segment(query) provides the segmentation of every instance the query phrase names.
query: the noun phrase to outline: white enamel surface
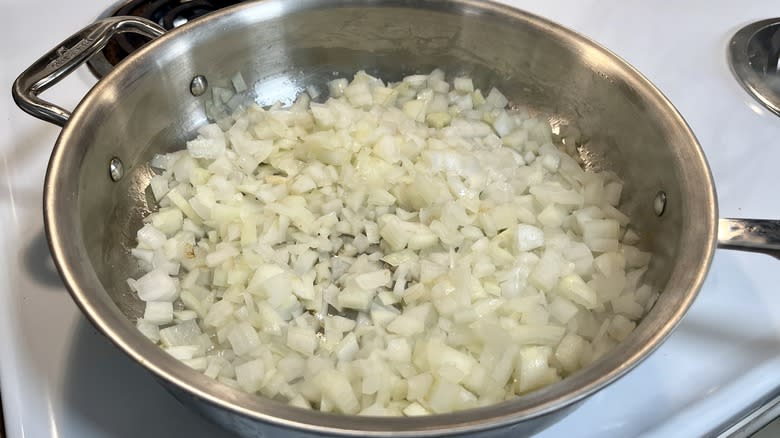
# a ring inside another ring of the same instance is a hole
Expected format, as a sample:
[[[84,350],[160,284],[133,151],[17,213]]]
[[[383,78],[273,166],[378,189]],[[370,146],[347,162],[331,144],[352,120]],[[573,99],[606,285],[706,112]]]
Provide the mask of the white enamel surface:
[[[129,360],[93,329],[76,308],[53,270],[43,234],[40,194],[46,163],[59,129],[21,113],[9,98],[12,80],[39,56],[92,19],[108,5],[102,1],[0,0],[0,21],[4,37],[0,39],[0,211],[2,251],[0,255],[0,384],[9,438],[167,437],[172,436],[213,437],[225,434],[179,404],[140,367]],[[690,124],[708,156],[718,190],[722,217],[780,218],[780,207],[775,170],[780,159],[780,120],[752,101],[731,77],[724,55],[729,37],[745,23],[778,15],[776,3],[768,0],[745,2],[690,0],[681,2],[601,0],[551,1],[516,0],[507,2],[562,23],[598,41],[638,68],[670,98]],[[668,341],[645,362],[619,381],[586,401],[579,410],[537,436],[623,437],[627,436],[684,437],[705,435],[780,384],[780,294],[775,286],[780,272],[780,262],[766,256],[718,251],[707,281],[694,306]],[[83,68],[45,96],[71,109],[94,81]]]

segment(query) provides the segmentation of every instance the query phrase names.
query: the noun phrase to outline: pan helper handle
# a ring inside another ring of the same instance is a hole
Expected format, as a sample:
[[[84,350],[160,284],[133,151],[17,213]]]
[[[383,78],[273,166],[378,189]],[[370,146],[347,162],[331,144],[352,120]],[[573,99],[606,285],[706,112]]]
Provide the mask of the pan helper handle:
[[[15,102],[24,111],[40,119],[62,127],[66,124],[70,116],[70,112],[54,104],[40,98],[39,94],[54,85],[102,49],[115,34],[133,32],[153,38],[161,36],[166,32],[163,28],[148,20],[135,17],[111,17],[94,22],[67,39],[35,62],[18,77],[13,84],[12,93]]]
[[[735,219],[725,218],[719,220],[718,239],[718,244],[719,248],[763,253],[780,259],[780,221],[776,220],[746,219]]]

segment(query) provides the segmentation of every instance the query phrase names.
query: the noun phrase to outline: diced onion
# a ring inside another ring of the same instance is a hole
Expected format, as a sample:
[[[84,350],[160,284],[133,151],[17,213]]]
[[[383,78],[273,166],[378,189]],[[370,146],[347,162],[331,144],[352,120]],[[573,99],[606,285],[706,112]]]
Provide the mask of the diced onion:
[[[529,117],[527,111],[507,109],[510,100],[495,87],[484,95],[472,78],[461,76],[448,83],[442,69],[388,84],[364,72],[309,87],[292,105],[263,108],[247,103],[250,87],[239,73],[232,77],[230,87],[213,87],[205,108],[215,122],[202,126],[181,152],[155,156],[150,165],[159,172],[149,182],[160,208],[145,219],[132,252],[145,274],[126,283],[147,307],[136,323],[138,330],[174,357],[217,381],[257,395],[286,400],[291,406],[345,414],[414,416],[444,413],[495,403],[552,384],[598,359],[627,337],[658,296],[643,279],[652,255],[640,249],[641,238],[619,206],[624,186],[613,174],[584,170],[566,147],[557,140],[546,121]],[[324,103],[311,101],[328,93]]]

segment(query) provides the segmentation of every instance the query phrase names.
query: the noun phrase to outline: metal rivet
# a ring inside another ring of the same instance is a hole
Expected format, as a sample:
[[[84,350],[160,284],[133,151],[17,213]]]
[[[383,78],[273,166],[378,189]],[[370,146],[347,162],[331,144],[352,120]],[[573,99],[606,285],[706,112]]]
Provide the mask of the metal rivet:
[[[190,90],[192,95],[196,97],[200,96],[204,94],[208,88],[208,83],[206,79],[203,75],[198,75],[193,78],[190,84]]]
[[[663,215],[666,206],[667,198],[667,194],[663,191],[659,191],[656,195],[653,205],[654,211],[658,217],[659,216]]]
[[[109,175],[113,182],[117,182],[123,177],[124,173],[124,167],[122,162],[118,157],[113,157],[109,163]]]

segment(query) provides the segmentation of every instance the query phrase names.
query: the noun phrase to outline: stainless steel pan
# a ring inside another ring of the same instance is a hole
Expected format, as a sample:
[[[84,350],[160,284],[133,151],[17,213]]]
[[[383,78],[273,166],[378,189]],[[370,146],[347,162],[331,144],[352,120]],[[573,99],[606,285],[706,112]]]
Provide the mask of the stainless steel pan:
[[[176,396],[209,417],[244,436],[278,436],[283,430],[297,436],[345,435],[358,436],[431,436],[449,434],[516,436],[539,430],[569,412],[578,402],[619,378],[651,353],[677,325],[700,289],[720,235],[724,246],[779,254],[777,222],[721,220],[719,229],[715,189],[708,166],[696,138],[670,102],[638,72],[609,51],[575,33],[539,17],[490,2],[377,0],[359,1],[267,0],[225,9],[165,34],[154,24],[134,18],[109,18],[87,27],[44,56],[17,79],[12,92],[19,106],[33,115],[63,127],[51,158],[45,183],[44,213],[50,248],[64,282],[85,314],[108,338],[159,378]],[[151,173],[147,163],[154,154],[180,148],[206,120],[201,92],[206,84],[226,83],[237,71],[253,84],[258,102],[289,99],[310,84],[321,86],[336,74],[350,75],[361,68],[387,79],[398,79],[406,74],[442,67],[451,75],[469,73],[481,87],[498,86],[514,101],[546,116],[560,130],[576,128],[582,135],[581,155],[587,166],[613,170],[625,180],[623,207],[644,236],[643,246],[656,255],[646,277],[663,292],[655,305],[630,337],[594,364],[556,384],[508,402],[469,411],[419,418],[374,418],[334,415],[302,410],[278,402],[249,395],[213,381],[173,359],[142,336],[131,321],[142,313],[142,304],[127,290],[125,278],[139,274],[128,249],[134,245],[135,232],[150,209],[146,189]],[[156,39],[120,64],[90,91],[72,114],[36,97],[95,53],[116,32],[137,32]]]

